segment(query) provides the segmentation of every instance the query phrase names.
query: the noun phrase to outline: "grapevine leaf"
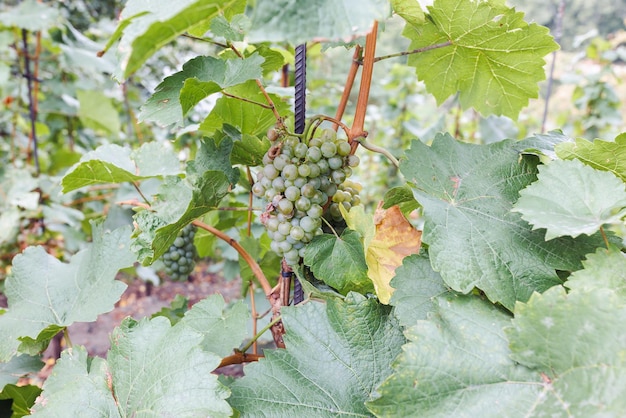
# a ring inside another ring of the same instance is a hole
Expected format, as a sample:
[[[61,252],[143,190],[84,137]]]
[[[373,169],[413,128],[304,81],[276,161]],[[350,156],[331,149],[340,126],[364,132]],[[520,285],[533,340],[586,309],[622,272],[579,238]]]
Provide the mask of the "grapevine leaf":
[[[399,206],[403,213],[408,214],[420,207],[419,203],[415,199],[412,189],[407,185],[395,187],[386,192],[384,198],[384,203],[383,208],[387,209],[395,205]]]
[[[11,413],[10,418],[19,418],[31,415],[30,409],[40,394],[42,389],[37,386],[33,385],[18,386],[13,384],[11,384],[4,387],[4,388],[0,393],[0,400],[11,400]],[[4,413],[9,412],[5,410],[0,410]],[[1,415],[7,417],[10,415]]]
[[[259,106],[258,104],[246,102],[236,98],[228,97],[221,97],[216,103],[212,111],[200,125],[200,131],[210,136],[216,131],[222,129],[223,125],[227,123],[233,125],[244,134],[255,135],[264,135],[268,129],[276,123],[274,113],[269,109]],[[238,97],[242,97],[260,103],[265,104],[266,100],[255,82],[250,81],[248,82],[228,89],[228,93]],[[274,103],[278,112],[283,117],[290,115],[289,105],[284,102],[276,95],[268,94]]]
[[[223,172],[216,171],[207,171],[200,174],[190,172],[188,178],[184,179],[173,176],[166,177],[150,210],[141,211],[135,215],[138,230],[130,248],[137,253],[139,261],[146,265],[150,264],[166,252],[176,238],[177,234],[183,227],[216,207],[220,200],[228,193],[229,181]]]
[[[367,403],[368,408],[378,416],[426,417],[523,417],[522,408],[533,403],[538,396],[540,376],[511,360],[507,341],[502,328],[510,323],[510,316],[485,301],[473,296],[451,296],[438,298],[435,313],[427,320],[421,320],[406,332],[409,341],[393,364],[394,372],[377,390],[378,397]]]
[[[27,375],[33,373],[40,371],[44,364],[39,357],[24,355],[14,356],[10,361],[4,363],[0,363],[0,388],[1,388],[8,384],[14,384],[18,382],[19,378]]]
[[[407,25],[403,35],[411,40],[410,50],[439,45],[448,45],[409,56],[408,64],[415,67],[419,79],[424,81],[429,92],[433,94],[440,104],[450,96],[460,92],[459,100],[463,108],[474,107],[484,115],[495,114],[516,118],[522,108],[528,104],[529,99],[538,97],[538,83],[545,78],[543,56],[558,49],[558,45],[548,33],[548,29],[535,24],[527,24],[523,19],[523,14],[502,5],[496,5],[489,1],[451,0],[435,0],[432,6],[428,6],[429,14],[424,25]]]
[[[128,182],[134,182],[153,177],[158,177],[168,175],[176,175],[181,173],[180,162],[172,150],[165,147],[163,143],[155,142],[147,142],[135,151],[115,144],[108,144],[100,146],[96,150],[86,153],[77,164],[70,168],[62,180],[62,184],[64,193],[89,185]]]
[[[518,214],[510,211],[521,190],[536,179],[536,156],[521,156],[514,148],[515,141],[504,141],[487,145],[476,145],[457,142],[449,135],[438,134],[430,147],[418,141],[414,141],[400,170],[414,186],[415,197],[422,204],[424,213],[424,232],[421,240],[429,245],[429,252],[433,268],[441,274],[446,284],[456,291],[466,293],[477,287],[484,291],[489,299],[512,309],[516,300],[526,301],[534,291],[543,291],[560,282],[555,270],[573,271],[581,267],[580,261],[584,255],[604,245],[600,236],[572,238],[564,237],[545,242],[545,231],[533,230]]]
[[[396,315],[403,326],[413,326],[417,320],[426,320],[428,314],[435,311],[435,298],[450,292],[437,272],[433,271],[428,256],[423,253],[419,255],[414,255],[404,258],[402,265],[396,269],[396,274],[390,283],[395,290],[389,303],[394,306]]]
[[[518,138],[519,130],[516,123],[506,116],[499,116],[491,115],[485,118],[480,118],[478,129],[483,144],[491,143],[506,139]]]
[[[138,322],[129,317],[111,334],[112,346],[107,356],[116,397],[124,416],[132,416],[140,411],[144,414],[181,417],[222,416],[227,417],[231,415],[231,409],[224,399],[228,396],[228,390],[217,381],[217,376],[210,373],[220,364],[220,357],[200,349],[204,336],[183,325],[184,319],[172,328],[168,319],[160,317],[149,320],[145,319]],[[221,339],[224,334],[212,334],[210,338]]]
[[[201,174],[208,170],[221,171],[226,175],[232,186],[236,184],[239,178],[240,173],[238,169],[233,167],[231,163],[231,155],[233,148],[233,142],[230,138],[226,137],[217,144],[215,139],[209,138],[204,138],[196,155],[195,160],[188,162],[188,167],[187,171],[196,175]]]
[[[385,20],[390,14],[389,2],[384,0],[316,0],[303,2],[296,0],[258,0],[251,16],[252,26],[249,36],[252,43],[268,41],[279,42],[288,42],[295,45],[312,40],[350,40],[357,36],[366,34],[371,28],[374,20]]]
[[[546,156],[553,160],[558,159],[557,155],[556,148],[561,146],[562,143],[572,143],[575,141],[570,137],[565,135],[560,131],[551,131],[544,134],[536,134],[531,137],[525,138],[517,143],[516,148],[522,153],[540,156]]]
[[[260,78],[262,74],[261,67],[264,60],[260,55],[255,54],[244,59],[234,58],[225,60],[208,56],[199,56],[185,63],[182,70],[164,79],[156,88],[155,92],[142,107],[140,115],[141,120],[155,121],[163,125],[180,124],[187,113],[198,103],[205,98],[224,89],[244,82],[251,79]]]
[[[340,293],[345,294],[352,290],[364,293],[373,290],[373,285],[367,274],[367,266],[361,236],[358,232],[346,228],[340,237],[328,234],[317,236],[305,247],[304,264],[310,267],[316,278],[337,289]]]
[[[234,8],[241,9],[242,2],[238,0],[180,0],[173,3],[167,0],[158,0],[147,3],[141,0],[129,0],[121,14],[119,26],[109,42],[107,48],[118,39],[120,39],[118,48],[120,67],[117,72],[116,76],[120,81],[125,79],[137,70],[144,62],[164,45],[168,43],[186,31],[190,30],[199,25],[208,23],[219,14],[226,10]]]
[[[579,416],[622,416],[626,411],[626,400],[622,395],[626,389],[626,362],[623,357],[626,352],[626,334],[619,332],[626,320],[625,300],[608,289],[595,289],[588,291],[573,291],[568,295],[562,287],[558,286],[542,294],[534,294],[526,304],[518,302],[512,327],[506,329],[512,353],[512,359],[535,370],[545,376],[542,391],[535,404],[526,416],[554,416],[558,415]]]
[[[8,301],[9,311],[0,316],[0,335],[4,335],[0,342],[0,361],[5,361],[14,355],[19,345],[19,337],[35,338],[45,329],[50,326],[66,327],[75,322],[95,321],[97,315],[111,310],[127,286],[114,278],[121,268],[130,267],[136,259],[130,249],[130,229],[126,227],[104,232],[102,224],[92,224],[93,242],[88,248],[74,255],[68,263],[63,263],[46,252],[43,247],[29,247],[21,254],[14,258],[11,276],[6,279],[5,291]]]
[[[101,130],[113,134],[117,134],[121,128],[121,123],[119,117],[119,112],[114,106],[111,99],[99,91],[90,91],[78,90],[77,95],[80,104],[78,112],[78,116],[84,125],[95,130]]]
[[[10,27],[15,27],[29,31],[34,32],[46,30],[60,23],[61,16],[58,9],[47,4],[43,4],[33,0],[26,0],[11,8],[7,11],[0,13],[0,22],[3,26]]]
[[[600,248],[595,253],[587,255],[587,259],[583,263],[584,269],[576,271],[570,276],[565,284],[566,287],[572,290],[583,291],[590,291],[594,289],[603,288],[612,289],[626,300],[626,257],[622,252],[615,248],[611,248],[608,250]]]
[[[391,3],[394,12],[403,18],[408,23],[414,25],[419,25],[425,23],[425,16],[423,11],[419,3],[415,0],[392,0]]]
[[[387,209],[378,208],[374,216],[374,221],[376,232],[373,238],[366,247],[366,253],[367,273],[373,284],[377,295],[381,303],[388,304],[394,290],[390,284],[397,267],[401,265],[403,258],[412,254],[417,254],[420,250],[422,232],[415,229],[406,219],[397,205]]]
[[[534,229],[545,228],[547,240],[560,236],[567,235],[575,237],[582,234],[590,235],[596,233],[603,225],[618,222],[626,212],[626,192],[622,181],[610,173],[596,170],[576,160],[568,161],[558,160],[539,168],[538,180],[520,192],[520,197],[512,210],[522,214],[522,218],[532,224]]]
[[[206,340],[230,340],[229,327],[197,324],[201,318],[208,318],[215,314],[222,314],[224,303],[220,297],[213,297],[195,305],[174,327],[167,318],[159,316],[149,320],[145,318],[139,322],[127,317],[111,336],[111,347],[105,360],[100,358],[88,359],[84,347],[75,347],[65,351],[43,387],[44,391],[35,408],[35,416],[48,417],[70,416],[101,417],[160,416],[193,417],[203,416],[228,417],[233,412],[225,400],[229,393],[228,389],[220,384],[212,371],[220,364],[220,357],[214,353],[201,350]],[[226,317],[224,321],[232,324],[232,318]],[[213,347],[221,346],[218,341]],[[67,410],[61,408],[77,408]]]
[[[581,138],[576,139],[575,143],[568,142],[561,144],[556,147],[556,151],[559,157],[563,159],[577,159],[590,166],[599,170],[612,172],[612,173],[626,182],[626,135],[620,135],[612,142],[597,139],[592,142]]]
[[[244,40],[245,34],[249,31],[251,24],[249,18],[245,14],[234,15],[230,22],[224,16],[219,16],[212,20],[210,24],[211,32],[215,35],[221,37],[230,42],[239,42]]]
[[[249,315],[247,307],[242,301],[238,302],[226,310],[223,297],[219,294],[215,294],[210,296],[194,305],[192,310],[188,311],[180,322],[185,326],[189,327],[198,333],[204,336],[201,346],[204,351],[215,353],[221,356],[225,356],[232,353],[233,349],[239,346],[247,334],[247,330],[246,325],[249,319]],[[214,338],[218,334],[220,338]]]
[[[77,346],[64,351],[50,375],[44,383],[42,395],[38,399],[33,407],[33,416],[39,418],[69,416],[79,416],[87,418],[121,417],[107,382],[108,369],[105,360],[101,358],[88,359],[86,348]]]
[[[345,300],[329,299],[326,303],[312,302],[300,306],[283,308],[282,317],[286,330],[285,338],[286,349],[266,350],[264,359],[245,367],[245,377],[236,380],[232,387],[231,405],[245,416],[262,414],[266,416],[328,417],[349,416],[370,416],[364,405],[376,386],[391,372],[390,365],[399,352],[405,340],[389,308],[351,292]]]
[[[261,165],[263,156],[270,147],[270,142],[266,138],[260,139],[259,137],[246,134],[241,135],[241,139],[234,142],[231,158],[231,164],[240,164],[251,167]]]

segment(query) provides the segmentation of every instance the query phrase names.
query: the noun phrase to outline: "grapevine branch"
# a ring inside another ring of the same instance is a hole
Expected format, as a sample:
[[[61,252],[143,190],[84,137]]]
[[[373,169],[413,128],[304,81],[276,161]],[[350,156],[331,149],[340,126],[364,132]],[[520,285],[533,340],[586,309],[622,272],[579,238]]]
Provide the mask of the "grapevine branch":
[[[397,53],[376,57],[374,58],[374,62],[376,62],[387,59],[404,56],[425,52],[432,50],[441,48],[452,45],[452,41],[447,41],[442,43],[430,45],[420,48],[415,49],[410,51],[404,51]]]
[[[367,133],[363,130],[373,73],[373,69],[377,37],[378,22],[375,20],[371,31],[366,37],[366,41],[362,75],[356,107],[354,120],[350,132],[348,139],[352,146],[351,154],[355,152],[358,146],[358,142],[354,140],[359,137],[366,137]]]
[[[353,59],[346,81],[342,94],[335,116],[336,121],[333,125],[333,129],[337,131],[339,127],[348,102],[351,91],[355,81],[358,70],[361,64],[359,60],[358,60],[362,53],[362,49],[360,45],[357,45],[354,54]]]
[[[246,250],[234,239],[216,228],[198,220],[195,220],[191,223],[211,233],[229,244],[232,248],[236,250],[249,265],[253,273],[259,282],[265,293],[268,297],[272,294],[273,290],[269,282],[258,264]],[[138,206],[147,209],[151,209],[150,205],[134,200],[118,202],[121,205],[129,205]]]
[[[221,91],[223,95],[229,97],[249,103],[259,106],[266,109],[271,110],[273,109],[273,105],[270,105],[256,101],[239,96],[234,95],[225,91]]]

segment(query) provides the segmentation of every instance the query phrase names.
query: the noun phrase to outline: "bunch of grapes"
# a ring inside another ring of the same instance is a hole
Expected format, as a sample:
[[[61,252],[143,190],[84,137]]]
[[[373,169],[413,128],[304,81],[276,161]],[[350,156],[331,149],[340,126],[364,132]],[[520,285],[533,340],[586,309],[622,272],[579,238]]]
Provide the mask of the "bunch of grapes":
[[[338,139],[334,130],[324,130],[320,137],[311,138],[308,143],[295,136],[280,137],[272,132],[268,136],[274,143],[263,158],[263,167],[257,175],[257,181],[251,189],[257,197],[265,198],[269,203],[261,219],[272,239],[271,247],[278,255],[283,256],[288,264],[293,265],[297,264],[303,255],[305,245],[311,241],[313,237],[322,233],[322,217],[330,200],[338,191],[340,186],[352,173],[352,169],[360,163],[358,157],[351,154],[350,144],[344,139]]]
[[[162,258],[165,265],[165,271],[172,280],[186,280],[194,268],[196,252],[195,247],[193,242],[196,230],[195,225],[189,224],[180,230],[177,237]]]
[[[362,189],[362,185],[351,180],[347,180],[338,186],[338,190],[332,197],[331,202],[327,210],[326,219],[333,223],[338,222],[342,222],[343,220],[339,206],[341,205],[348,211],[352,207],[361,203],[359,194]]]

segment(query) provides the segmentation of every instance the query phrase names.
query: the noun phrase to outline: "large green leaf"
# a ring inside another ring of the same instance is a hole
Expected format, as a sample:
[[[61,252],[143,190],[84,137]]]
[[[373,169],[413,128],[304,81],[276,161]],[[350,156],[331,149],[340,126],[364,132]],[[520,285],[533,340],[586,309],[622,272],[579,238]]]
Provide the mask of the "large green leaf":
[[[619,222],[626,212],[626,192],[622,181],[609,172],[599,171],[584,165],[578,160],[566,161],[558,160],[539,168],[538,180],[520,192],[520,197],[512,210],[522,214],[522,218],[532,224],[534,229],[545,228],[547,240],[560,236],[567,235],[575,237],[581,234],[594,235],[603,225]]]
[[[243,101],[237,98],[227,97],[223,97],[218,99],[212,111],[200,125],[200,131],[210,136],[216,131],[222,129],[225,124],[229,124],[237,128],[242,134],[255,135],[264,135],[270,127],[274,125],[276,121],[274,114],[271,110],[254,103]],[[228,93],[240,97],[262,104],[267,104],[265,97],[261,92],[257,84],[253,80],[246,83],[227,89]],[[269,94],[270,97],[274,103],[278,112],[283,118],[291,115],[290,106],[274,94]]]
[[[258,42],[269,41],[280,42],[285,41],[295,45],[308,41],[321,39],[328,40],[349,40],[356,36],[366,34],[371,28],[374,20],[384,20],[390,15],[390,6],[388,1],[384,0],[311,0],[307,1],[293,0],[257,0],[251,16],[252,26],[249,37],[251,42]]]
[[[180,162],[173,151],[160,142],[147,142],[135,151],[115,144],[108,144],[100,146],[96,150],[86,153],[77,164],[70,168],[62,180],[63,192],[68,192],[86,186],[98,184],[129,182],[134,182],[153,177],[159,177],[167,175],[176,175],[182,172]]]
[[[84,347],[76,347],[65,351],[44,385],[42,394],[34,408],[36,417],[60,417],[71,416],[107,418],[169,416],[194,418],[202,416],[227,417],[233,412],[225,400],[230,391],[217,381],[217,376],[211,373],[220,364],[220,357],[200,348],[203,336],[180,322],[173,327],[164,316],[138,322],[131,318],[125,319],[112,335],[112,345],[106,360],[99,358],[89,359]],[[222,331],[212,334],[210,338],[219,339],[223,337]]]
[[[526,416],[624,416],[626,412],[626,398],[622,395],[626,389],[626,333],[621,331],[626,320],[625,298],[608,289],[595,289],[588,291],[573,291],[568,295],[561,286],[549,290],[543,294],[536,294],[525,304],[517,304],[513,326],[507,329],[513,360],[529,367],[543,376],[542,392]]]
[[[189,327],[205,337],[201,345],[203,350],[217,354],[221,356],[225,356],[233,352],[233,349],[239,347],[247,334],[247,329],[246,325],[250,318],[247,307],[242,301],[238,302],[226,309],[223,297],[219,294],[215,294],[210,296],[195,304],[191,310],[186,313],[184,317],[180,322],[185,326]],[[220,338],[215,337],[218,334]]]
[[[150,264],[166,252],[175,239],[178,233],[183,227],[216,207],[220,200],[229,192],[229,180],[222,171],[207,171],[199,174],[191,171],[186,179],[171,176],[166,178],[159,190],[151,209],[141,211],[135,215],[137,230],[131,247],[138,255],[138,260],[145,265]]]
[[[201,100],[228,87],[243,83],[247,80],[261,78],[262,74],[261,64],[265,61],[261,56],[255,54],[246,58],[220,59],[208,56],[200,56],[193,59],[184,64],[182,70],[166,78],[156,87],[156,91],[143,106],[139,117],[143,120],[155,121],[163,125],[180,124],[187,112]]]
[[[19,338],[24,337],[37,338],[39,334],[48,328],[66,327],[75,322],[95,321],[97,315],[112,310],[127,285],[114,279],[119,269],[131,266],[136,259],[134,254],[130,251],[130,229],[125,227],[110,231],[104,231],[101,224],[92,224],[93,243],[86,249],[74,255],[68,263],[63,263],[46,252],[43,247],[29,247],[20,255],[14,257],[12,271],[5,283],[5,293],[8,300],[9,309],[0,319],[0,361],[6,361],[15,354],[20,344]]]
[[[568,279],[564,286],[570,289],[578,291],[589,291],[600,288],[605,288],[614,290],[626,301],[626,255],[618,249],[612,247],[608,250],[600,247],[595,253],[589,254],[583,263],[584,269],[574,272]]]
[[[291,308],[283,308],[282,316],[286,331],[285,338],[286,350],[265,350],[266,358],[245,367],[245,377],[235,381],[232,387],[231,405],[245,416],[326,417],[349,416],[353,417],[370,416],[364,404],[379,383],[391,373],[390,364],[400,351],[400,347],[405,340],[389,308],[355,293],[350,293],[345,301],[334,299],[325,303],[313,302]]]
[[[429,245],[429,253],[434,270],[439,272],[448,286],[455,290],[466,293],[477,287],[484,291],[489,299],[512,309],[516,300],[526,301],[534,291],[543,291],[560,282],[555,270],[573,271],[581,268],[580,259],[604,244],[599,236],[577,238],[563,237],[545,242],[544,231],[534,230],[517,214],[510,211],[520,191],[536,179],[536,157],[519,155],[512,140],[486,145],[475,145],[458,142],[448,135],[439,134],[430,147],[415,140],[400,168],[408,181],[414,183],[414,192],[424,211],[424,233],[421,239]]]
[[[489,1],[453,0],[435,0],[432,6],[428,6],[429,14],[424,25],[407,25],[404,34],[411,42],[409,49],[418,49],[446,43],[451,45],[411,55],[408,64],[416,68],[419,79],[424,81],[429,92],[441,103],[452,95],[460,91],[460,103],[465,108],[472,106],[485,115],[494,114],[516,118],[522,108],[528,104],[529,99],[538,97],[538,82],[545,78],[543,56],[559,48],[545,28],[534,24],[527,24],[523,19],[523,13]]]
[[[323,281],[345,295],[348,291],[373,292],[373,284],[367,274],[367,268],[361,235],[355,231],[346,228],[340,237],[328,233],[314,238],[305,248],[304,264],[310,267],[316,278]]]
[[[575,143],[568,142],[561,144],[556,147],[556,151],[559,157],[563,159],[577,159],[590,166],[599,170],[607,171],[611,172],[626,182],[626,135],[620,135],[612,142],[597,139],[592,142],[582,138],[576,139]]]
[[[77,417],[94,418],[121,418],[108,381],[109,373],[105,360],[101,358],[89,359],[85,347],[77,346],[64,351],[43,386],[43,393],[32,408],[32,416],[39,418]]]
[[[21,209],[27,209],[32,210],[37,208],[39,204],[40,194],[34,190],[38,187],[38,182],[32,176],[28,170],[15,168],[9,166],[4,168],[0,168],[0,196],[3,196],[0,200],[0,245],[13,240],[19,230],[19,220],[21,216]]]
[[[419,320],[426,319],[428,314],[435,310],[435,298],[449,292],[440,275],[432,269],[428,256],[423,252],[418,255],[409,256],[404,259],[402,265],[395,270],[396,274],[390,285],[396,289],[391,297],[390,304],[395,307],[395,314],[403,326],[412,326]]]
[[[133,73],[151,56],[163,46],[185,32],[190,31],[197,26],[208,25],[212,19],[228,10],[232,13],[242,13],[246,3],[239,0],[180,0],[173,2],[166,0],[156,0],[148,2],[141,0],[129,0],[120,16],[120,22],[107,47],[120,38],[118,48],[120,67],[115,76],[120,80],[125,79]]]
[[[196,417],[202,416],[227,417],[231,416],[231,409],[224,399],[230,392],[217,381],[217,376],[211,373],[220,363],[221,358],[213,353],[203,351],[200,346],[205,337],[180,323],[171,328],[168,318],[158,317],[149,321],[145,319],[140,322],[128,318],[112,333],[112,347],[106,358],[113,377],[113,388],[123,416],[155,416]],[[220,339],[223,335],[215,332],[209,338]]]
[[[502,328],[510,324],[510,316],[487,302],[471,296],[450,296],[437,299],[437,308],[428,321],[421,320],[405,333],[411,341],[403,347],[403,352],[393,364],[394,372],[378,389],[375,398],[366,405],[379,417],[427,417],[431,418],[524,417],[524,408],[528,409],[537,398],[540,390],[540,375],[517,364],[509,357],[510,351]]]

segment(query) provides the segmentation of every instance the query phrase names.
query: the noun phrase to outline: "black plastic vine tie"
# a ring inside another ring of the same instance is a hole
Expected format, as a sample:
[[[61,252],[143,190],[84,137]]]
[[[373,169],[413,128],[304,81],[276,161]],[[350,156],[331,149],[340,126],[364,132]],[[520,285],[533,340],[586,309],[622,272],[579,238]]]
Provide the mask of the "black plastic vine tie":
[[[295,107],[294,111],[295,123],[294,122],[295,133],[303,133],[306,120],[306,44],[301,44],[296,47],[295,54]],[[295,305],[303,301],[304,297],[304,293],[300,282],[296,277],[294,280],[294,292],[293,301]]]

